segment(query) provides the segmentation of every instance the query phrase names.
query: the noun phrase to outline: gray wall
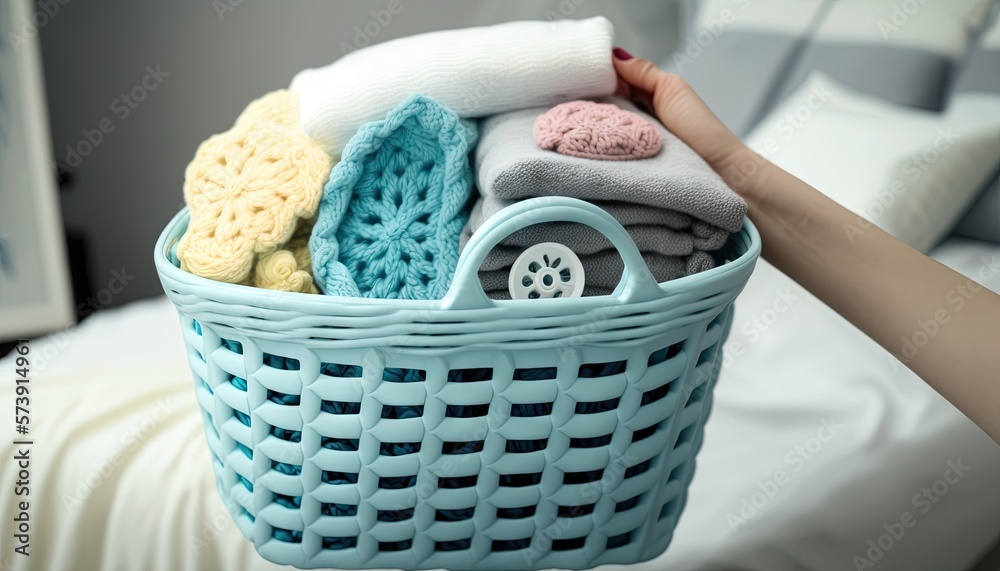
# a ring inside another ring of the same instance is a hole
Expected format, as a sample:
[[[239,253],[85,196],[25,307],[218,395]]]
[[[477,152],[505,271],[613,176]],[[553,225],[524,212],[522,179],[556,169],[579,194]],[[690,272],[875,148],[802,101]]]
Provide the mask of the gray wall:
[[[663,0],[582,0],[512,1],[402,0],[403,11],[382,26],[371,13],[385,10],[390,0],[353,1],[179,0],[160,2],[125,0],[69,0],[40,30],[56,161],[73,171],[61,199],[66,225],[88,236],[91,280],[96,291],[104,287],[116,269],[137,276],[112,302],[111,306],[161,293],[150,258],[157,234],[183,203],[181,188],[184,168],[199,143],[212,134],[226,130],[249,100],[287,84],[297,70],[327,64],[343,53],[342,45],[366,41],[355,29],[373,31],[374,42],[426,31],[522,19],[561,16],[576,18],[604,14],[616,25],[616,43],[655,61],[669,52],[676,42],[677,3]],[[67,150],[68,145],[90,153],[78,158]],[[141,103],[121,98],[134,90]],[[149,71],[159,68],[163,76],[146,78]]]

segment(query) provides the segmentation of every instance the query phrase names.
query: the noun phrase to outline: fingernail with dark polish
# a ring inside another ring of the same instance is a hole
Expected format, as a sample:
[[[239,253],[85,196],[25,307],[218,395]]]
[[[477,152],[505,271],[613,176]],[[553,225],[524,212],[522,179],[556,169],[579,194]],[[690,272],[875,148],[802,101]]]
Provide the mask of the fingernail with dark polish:
[[[613,56],[617,59],[622,61],[626,61],[633,58],[631,54],[622,48],[618,47],[614,47],[612,51]]]

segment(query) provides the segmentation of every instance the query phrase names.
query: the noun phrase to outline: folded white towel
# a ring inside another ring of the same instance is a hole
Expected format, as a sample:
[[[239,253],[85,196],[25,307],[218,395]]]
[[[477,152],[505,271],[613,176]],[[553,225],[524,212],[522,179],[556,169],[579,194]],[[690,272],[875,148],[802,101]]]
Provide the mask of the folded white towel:
[[[479,117],[522,108],[551,105],[568,100],[606,96],[615,91],[616,77],[611,58],[613,26],[605,17],[581,20],[535,21],[514,22],[491,26],[432,32],[393,40],[353,52],[322,68],[303,70],[294,77],[291,87],[300,93],[302,127],[305,133],[317,140],[333,155],[339,155],[350,138],[362,124],[382,118],[411,93],[421,93],[454,110],[462,117]]]

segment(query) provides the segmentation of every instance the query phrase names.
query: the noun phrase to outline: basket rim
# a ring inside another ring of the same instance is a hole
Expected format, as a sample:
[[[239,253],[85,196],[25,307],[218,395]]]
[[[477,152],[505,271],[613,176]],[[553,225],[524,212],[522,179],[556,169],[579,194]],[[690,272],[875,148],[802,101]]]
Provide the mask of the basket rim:
[[[349,300],[352,305],[361,305],[379,309],[414,310],[445,310],[441,299],[429,300],[409,300],[322,295],[266,289],[218,281],[196,275],[183,270],[169,260],[167,253],[186,231],[190,216],[189,208],[185,206],[179,210],[162,230],[154,246],[154,264],[161,281],[165,278],[187,286],[214,289],[225,297],[229,295],[239,297],[243,303],[276,308],[284,306],[284,302],[294,305],[305,304],[337,305]],[[747,271],[748,263],[751,271],[762,250],[761,237],[756,227],[748,217],[744,216],[740,231],[731,235],[726,245],[736,241],[745,245],[738,257],[708,270],[658,283],[660,293],[665,297],[679,294],[704,283],[721,279],[732,273]],[[611,295],[574,298],[507,300],[492,300],[496,307],[523,307],[528,304],[537,309],[550,308],[554,304],[564,310],[583,310],[606,304],[611,300],[620,300],[619,296]]]

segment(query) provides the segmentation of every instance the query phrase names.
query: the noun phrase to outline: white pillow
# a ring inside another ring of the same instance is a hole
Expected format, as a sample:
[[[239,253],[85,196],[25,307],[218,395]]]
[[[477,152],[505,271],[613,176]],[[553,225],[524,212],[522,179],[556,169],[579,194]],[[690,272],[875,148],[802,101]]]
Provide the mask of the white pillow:
[[[822,8],[822,0],[702,0],[698,5],[698,10],[694,22],[696,34],[691,39],[702,45],[707,45],[710,36],[705,36],[703,31],[707,30],[716,36],[727,30],[752,30],[799,35],[803,35]]]
[[[944,54],[958,59],[965,53],[970,35],[982,25],[992,6],[991,0],[840,0],[831,3],[816,31],[816,38],[821,41],[860,44],[868,43],[882,46],[907,47],[937,54]]]
[[[926,252],[946,235],[982,188],[1000,156],[1000,117],[970,119],[962,113],[945,115],[903,107],[854,91],[816,72],[774,110],[747,136],[747,143],[759,153],[853,211],[913,247]],[[845,235],[851,239],[866,228],[866,221],[859,219],[856,225],[845,227]]]

